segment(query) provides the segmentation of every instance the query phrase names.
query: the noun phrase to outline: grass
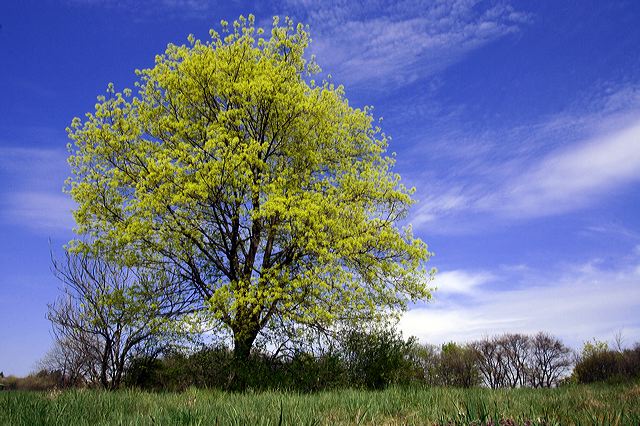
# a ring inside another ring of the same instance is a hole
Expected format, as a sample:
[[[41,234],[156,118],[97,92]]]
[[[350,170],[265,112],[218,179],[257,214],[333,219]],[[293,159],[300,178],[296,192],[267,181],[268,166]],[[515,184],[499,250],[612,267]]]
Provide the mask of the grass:
[[[640,425],[640,384],[612,386],[580,386],[538,390],[530,389],[503,390],[426,388],[391,388],[380,392],[349,390],[304,394],[273,392],[235,394],[212,390],[191,389],[182,393],[153,393],[130,390],[111,392],[84,390],[41,392],[0,391],[0,424],[7,425],[238,425],[471,425]]]

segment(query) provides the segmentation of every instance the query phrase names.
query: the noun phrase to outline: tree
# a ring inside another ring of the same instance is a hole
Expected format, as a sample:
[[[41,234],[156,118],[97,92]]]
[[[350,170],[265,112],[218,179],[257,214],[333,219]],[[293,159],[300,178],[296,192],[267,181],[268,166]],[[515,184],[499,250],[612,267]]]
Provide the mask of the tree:
[[[469,388],[475,386],[480,383],[480,374],[477,367],[475,354],[473,348],[468,345],[461,346],[453,342],[442,344],[440,356],[439,376],[441,385]]]
[[[110,85],[106,96],[99,97],[95,110],[83,120],[75,117],[69,129],[72,173],[67,188],[78,207],[74,213],[78,233],[91,236],[91,247],[119,252],[129,262],[141,262],[150,267],[171,267],[206,306],[212,318],[232,333],[236,359],[247,359],[258,333],[274,321],[328,329],[339,321],[372,320],[406,307],[407,302],[429,297],[428,278],[423,266],[430,256],[424,243],[413,236],[410,227],[400,228],[396,223],[407,215],[413,190],[407,189],[392,170],[394,159],[386,155],[387,138],[373,119],[371,108],[355,109],[348,104],[343,88],[328,82],[318,84],[310,77],[319,70],[313,61],[304,59],[310,40],[306,28],[287,19],[282,26],[276,17],[270,37],[264,38],[251,17],[233,22],[233,30],[223,21],[222,35],[211,29],[211,39],[203,42],[190,36],[188,45],[169,45],[165,53],[156,57],[155,67],[137,72],[139,93],[135,96],[127,88],[120,94]],[[75,243],[75,248],[87,248],[85,243]]]
[[[527,367],[530,354],[530,349],[531,345],[529,336],[517,333],[506,334],[497,339],[497,343],[501,346],[504,358],[504,365],[505,363],[504,374],[505,385],[513,388],[525,386],[528,374]]]
[[[588,358],[595,355],[609,351],[609,344],[605,341],[600,341],[594,338],[592,341],[588,341],[584,342],[583,347],[580,354],[580,358],[585,359],[583,358]]]
[[[431,386],[435,386],[439,384],[439,370],[440,356],[439,349],[436,345],[430,344],[421,344],[415,343],[412,349],[411,360],[415,367],[419,381]]]
[[[475,355],[476,363],[478,369],[486,386],[495,389],[503,387],[505,382],[506,368],[505,364],[506,360],[506,356],[498,340],[499,339],[486,337],[481,340],[474,342],[470,345],[473,350]]]
[[[531,339],[531,345],[528,370],[530,383],[534,388],[547,387],[551,387],[557,385],[559,381],[569,370],[572,364],[571,353],[571,349],[566,346],[558,339],[546,333],[540,332]]]
[[[53,348],[43,360],[43,365],[49,369],[62,372],[64,380],[72,384],[83,380],[110,389],[119,387],[126,367],[133,356],[144,350],[162,333],[168,332],[166,320],[191,308],[192,300],[176,290],[177,285],[163,272],[150,271],[140,268],[123,267],[113,260],[85,253],[66,253],[64,263],[53,260],[53,272],[64,283],[64,295],[55,303],[49,306],[48,317],[52,323],[56,340]]]
[[[409,358],[412,349],[415,344],[415,338],[403,339],[402,334],[391,328],[374,328],[367,331],[351,330],[345,334],[342,344],[342,351],[347,367],[350,384],[365,387],[369,389],[381,389],[395,382],[405,382],[410,380],[412,366]]]
[[[70,330],[65,333],[58,330],[52,347],[38,363],[41,370],[59,373],[59,387],[65,387],[78,386],[85,383],[99,383],[99,374],[95,367],[99,364],[96,362],[97,356],[96,345],[95,339],[91,338],[89,334],[79,333],[75,335],[73,340],[64,335],[71,335]]]

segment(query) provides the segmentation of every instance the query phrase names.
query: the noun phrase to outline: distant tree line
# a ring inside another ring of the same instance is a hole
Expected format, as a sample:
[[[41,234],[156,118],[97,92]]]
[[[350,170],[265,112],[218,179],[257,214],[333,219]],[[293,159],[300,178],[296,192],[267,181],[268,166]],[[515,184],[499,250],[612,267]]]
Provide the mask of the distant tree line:
[[[491,388],[512,388],[529,386],[536,388],[556,386],[570,371],[572,364],[572,351],[558,339],[546,333],[539,333],[533,336],[529,336],[522,334],[508,334],[480,340],[471,344],[469,349],[475,353],[476,367],[480,373],[483,384]]]

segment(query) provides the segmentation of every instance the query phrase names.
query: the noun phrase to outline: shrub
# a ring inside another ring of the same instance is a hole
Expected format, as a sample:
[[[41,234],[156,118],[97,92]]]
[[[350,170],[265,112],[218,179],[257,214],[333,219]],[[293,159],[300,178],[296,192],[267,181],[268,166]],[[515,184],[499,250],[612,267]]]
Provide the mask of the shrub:
[[[625,379],[630,380],[635,380],[640,379],[640,343],[636,343],[633,349],[628,349],[623,351],[622,375]]]
[[[633,349],[626,349],[622,351],[615,351],[611,350],[605,345],[595,346],[589,343],[586,343],[574,369],[574,376],[577,382],[582,383],[605,382],[624,382],[640,379],[640,344],[636,344]]]
[[[476,364],[476,354],[470,346],[462,346],[452,342],[443,345],[440,356],[440,361],[438,369],[439,381],[441,385],[467,388],[475,386],[480,383],[480,376],[478,368]]]
[[[622,357],[621,353],[609,350],[593,352],[592,354],[579,360],[574,369],[574,373],[579,383],[590,383],[604,381],[610,381],[619,380],[621,377]]]
[[[404,340],[401,335],[393,329],[382,329],[369,332],[355,331],[348,332],[343,343],[343,354],[347,366],[350,383],[357,387],[364,387],[370,389],[380,389],[394,383],[401,383],[406,382],[410,379],[415,368],[410,361],[411,350],[415,344],[414,339]]]

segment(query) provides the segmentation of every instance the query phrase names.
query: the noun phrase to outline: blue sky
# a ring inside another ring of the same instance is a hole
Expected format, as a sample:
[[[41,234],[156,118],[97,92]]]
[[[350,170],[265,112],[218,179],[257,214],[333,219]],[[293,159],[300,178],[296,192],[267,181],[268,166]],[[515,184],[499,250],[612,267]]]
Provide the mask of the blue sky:
[[[10,1],[0,3],[0,304],[0,372],[27,374],[52,343],[45,308],[58,295],[58,284],[49,270],[49,248],[58,251],[72,236],[71,202],[61,189],[67,173],[65,128],[73,117],[89,111],[110,81],[120,88],[133,86],[134,69],[148,67],[169,42],[183,44],[190,32],[203,39],[219,21],[253,13],[261,25],[269,26],[273,15],[288,15],[311,26],[313,50],[323,70],[344,86],[353,106],[373,105],[397,155],[397,171],[415,188],[418,201],[409,218],[416,232],[436,254],[430,263],[439,269],[433,302],[412,307],[400,323],[402,329],[426,342],[462,341],[505,331],[549,331],[576,348],[592,337],[611,341],[618,332],[628,345],[640,340],[640,49],[640,3],[636,1],[491,1],[457,0],[383,2],[284,0],[269,2],[182,0],[70,0]]]

